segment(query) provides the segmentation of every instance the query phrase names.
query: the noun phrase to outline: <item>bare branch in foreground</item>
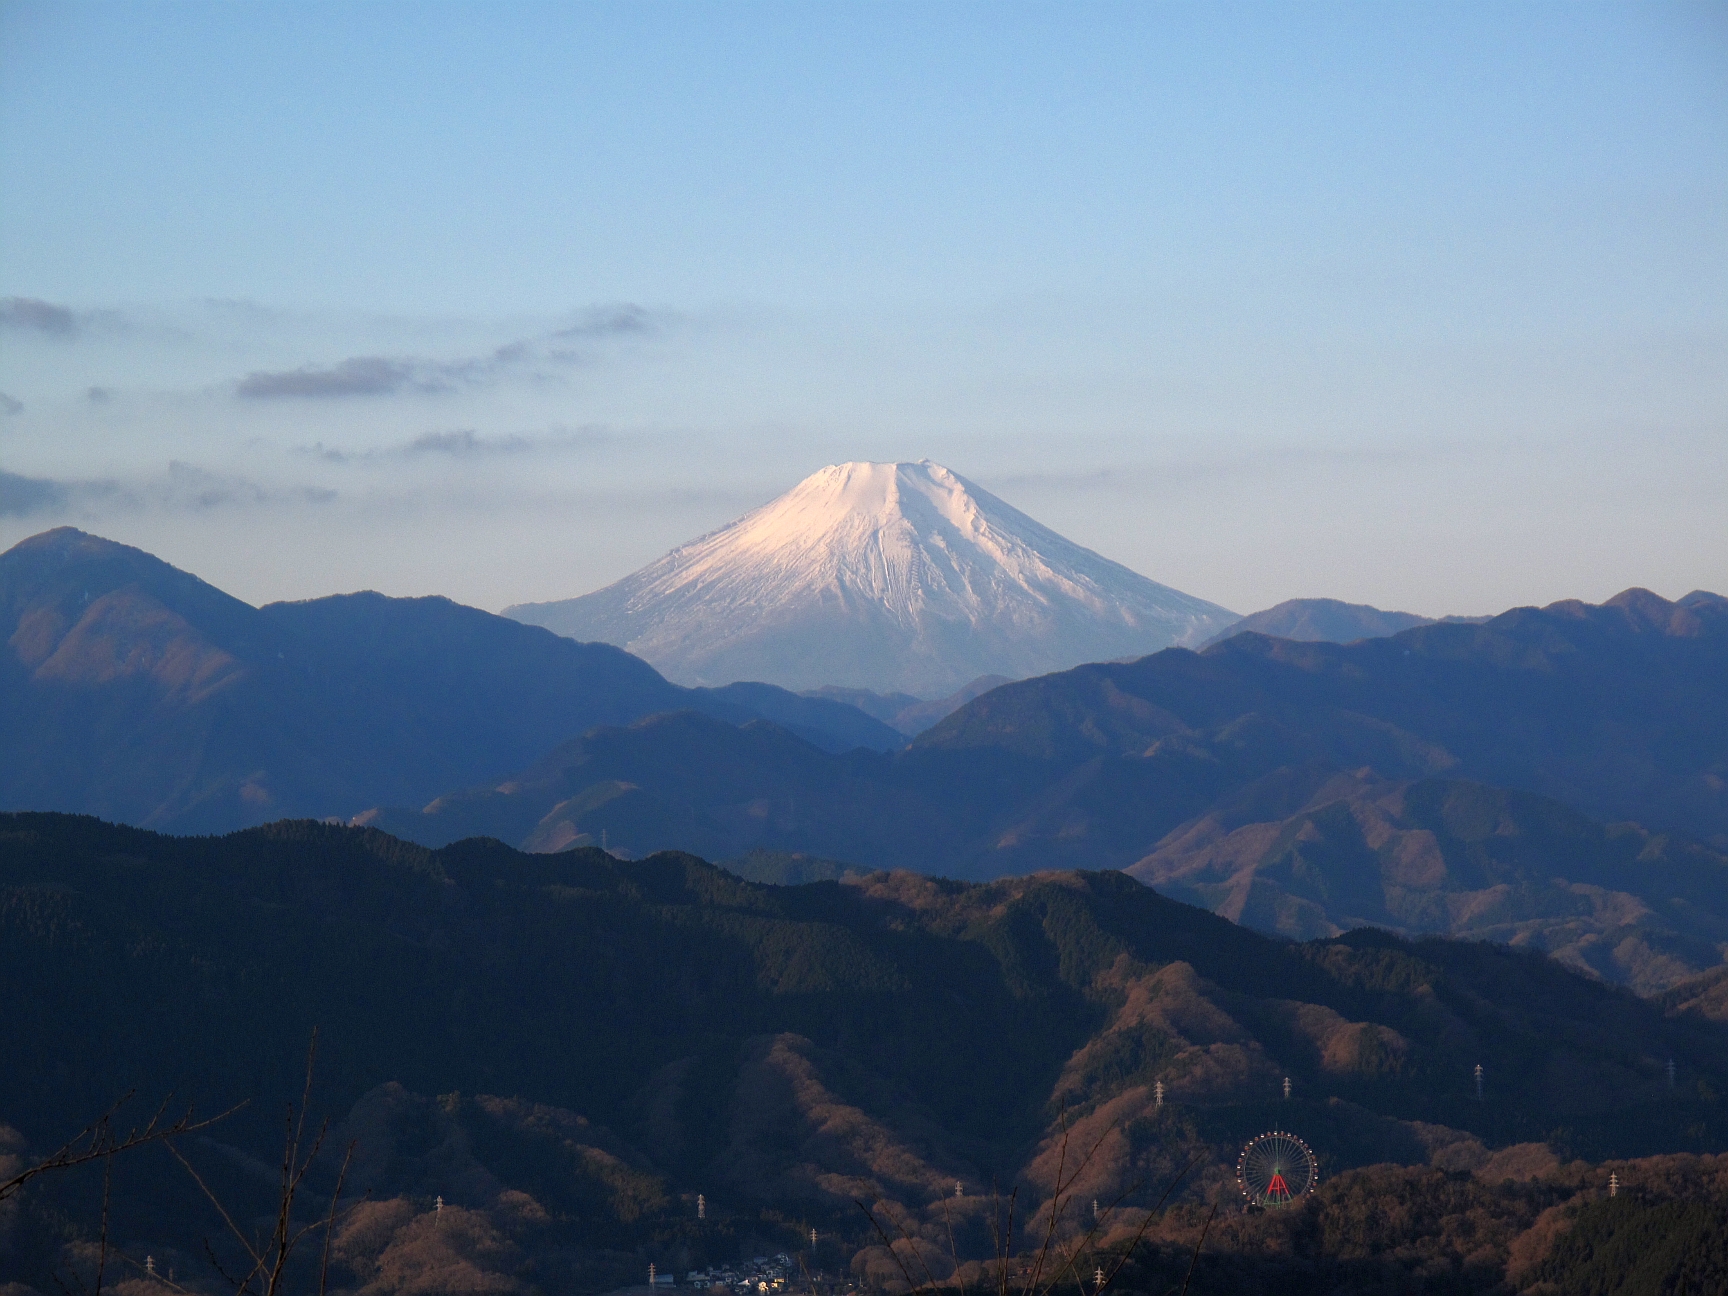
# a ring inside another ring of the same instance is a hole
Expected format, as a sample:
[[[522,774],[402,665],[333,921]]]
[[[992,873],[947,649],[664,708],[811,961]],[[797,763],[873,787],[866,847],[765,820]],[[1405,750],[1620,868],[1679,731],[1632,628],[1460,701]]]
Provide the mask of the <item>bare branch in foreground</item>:
[[[0,1202],[14,1195],[28,1182],[45,1173],[72,1168],[125,1153],[144,1146],[204,1130],[231,1116],[246,1104],[242,1103],[203,1121],[195,1120],[192,1108],[171,1124],[162,1124],[170,1100],[165,1100],[144,1126],[132,1128],[123,1135],[116,1134],[112,1125],[115,1115],[135,1094],[129,1090],[98,1118],[52,1154],[0,1184]]]

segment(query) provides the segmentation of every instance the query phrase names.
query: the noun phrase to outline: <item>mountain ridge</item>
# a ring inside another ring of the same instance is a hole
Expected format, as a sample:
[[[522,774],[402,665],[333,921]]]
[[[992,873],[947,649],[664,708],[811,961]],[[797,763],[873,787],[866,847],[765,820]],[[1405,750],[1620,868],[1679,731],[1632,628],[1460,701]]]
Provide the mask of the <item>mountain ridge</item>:
[[[1416,626],[1433,623],[1436,619],[1405,612],[1383,610],[1366,604],[1353,604],[1328,598],[1296,598],[1248,615],[1195,646],[1201,651],[1235,634],[1251,631],[1296,641],[1324,641],[1346,643],[1369,637],[1384,637]]]
[[[839,701],[798,696],[763,684],[694,692],[669,683],[647,664],[610,645],[579,643],[441,598],[395,599],[369,592],[254,608],[142,551],[64,527],[24,540],[0,558],[0,745],[0,806],[94,812],[130,822],[221,830],[292,814],[350,814],[383,800],[420,804],[452,786],[506,773],[593,724],[625,723],[656,711],[695,707],[732,723],[768,716],[830,750],[864,743],[890,749],[904,741],[897,732]]]
[[[287,821],[217,838],[174,838],[65,815],[0,815],[0,987],[15,1008],[8,1043],[38,1064],[0,1069],[0,1119],[51,1148],[127,1087],[197,1100],[201,1111],[252,1103],[185,1149],[247,1220],[268,1213],[271,1176],[247,1149],[280,1146],[283,1102],[300,1103],[307,1037],[319,1027],[313,1110],[339,1119],[312,1191],[326,1191],[351,1139],[354,1212],[334,1248],[340,1291],[378,1290],[451,1267],[470,1291],[519,1292],[605,1292],[658,1260],[663,1270],[789,1246],[819,1228],[822,1266],[885,1282],[893,1262],[855,1206],[863,1201],[941,1257],[988,1258],[991,1185],[1016,1193],[1029,1221],[1051,1201],[1063,1147],[1093,1149],[1068,1189],[1076,1201],[1125,1199],[1131,1227],[1185,1162],[1168,1244],[1185,1254],[1209,1204],[1221,1205],[1219,1243],[1250,1228],[1231,1170],[1244,1140],[1269,1128],[1299,1130],[1320,1157],[1321,1182],[1358,1175],[1326,1209],[1383,1186],[1424,1209],[1506,1179],[1558,1174],[1567,1160],[1718,1151],[1728,1137],[1728,1037],[1705,1015],[1586,979],[1542,956],[1485,944],[1359,932],[1300,944],[1261,935],[1109,872],[1057,872],[971,885],[894,871],[791,887],[755,886],[684,853],[623,862],[594,849],[532,856],[480,839],[432,852],[372,831]],[[116,1250],[191,1258],[224,1234],[186,1178],[115,1165]],[[1500,1221],[1499,1256],[1551,1201],[1533,1185]],[[1573,1168],[1593,1199],[1603,1194],[1606,1166]],[[476,1234],[484,1247],[464,1271],[461,1245]],[[1486,1063],[1486,1100],[1472,1092],[1475,1064]],[[707,1193],[709,1224],[696,1224],[695,1193]],[[20,1255],[0,1249],[0,1282]],[[1465,1253],[1482,1248],[1480,1210]],[[1243,1256],[1279,1254],[1246,1240]],[[1062,1221],[1071,1243],[1088,1225]]]
[[[1433,625],[1351,645],[1299,644],[1246,632],[1200,653],[1174,648],[1128,664],[1099,664],[995,687],[894,753],[826,756],[791,739],[722,728],[690,714],[590,732],[501,783],[454,793],[420,812],[379,808],[367,821],[432,845],[483,832],[535,850],[602,840],[630,854],[683,846],[717,858],[803,855],[868,868],[895,866],[978,879],[1056,867],[1129,868],[1189,838],[1212,817],[1226,815],[1228,829],[1283,823],[1376,785],[1468,786],[1483,804],[1502,795],[1542,798],[1524,859],[1493,864],[1522,886],[1495,919],[1445,908],[1465,892],[1500,884],[1436,883],[1433,913],[1416,923],[1387,916],[1388,894],[1369,909],[1318,905],[1332,925],[1377,920],[1419,931],[1479,932],[1573,949],[1595,973],[1656,986],[1716,964],[1727,905],[1692,920],[1671,903],[1728,852],[1728,601],[1708,595],[1676,603],[1631,590],[1597,607],[1568,600],[1545,609],[1515,609],[1483,625]],[[1577,873],[1566,815],[1586,817],[1589,835],[1630,820],[1656,844],[1616,857],[1622,876]],[[1351,845],[1332,884],[1402,885],[1368,846]],[[1634,942],[1624,957],[1602,957],[1609,936]],[[1430,824],[1385,825],[1414,841]]]
[[[1260,821],[1264,808],[1228,804],[1170,834],[1155,851],[1125,871],[1165,894],[1201,905],[1247,925],[1301,939],[1369,926],[1403,932],[1444,930],[1449,936],[1537,946],[1567,965],[1652,994],[1728,957],[1728,855],[1627,824],[1603,826],[1546,798],[1445,779],[1392,782],[1357,774],[1330,779],[1295,815]]]

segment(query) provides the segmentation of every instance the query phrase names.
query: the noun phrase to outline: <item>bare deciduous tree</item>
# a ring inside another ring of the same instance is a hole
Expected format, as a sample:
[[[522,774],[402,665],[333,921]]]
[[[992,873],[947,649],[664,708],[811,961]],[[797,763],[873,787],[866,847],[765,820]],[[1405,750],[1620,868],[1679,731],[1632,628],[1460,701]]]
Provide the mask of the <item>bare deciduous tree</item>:
[[[327,1291],[331,1240],[340,1211],[340,1199],[354,1152],[353,1142],[346,1148],[325,1213],[313,1222],[296,1227],[292,1214],[305,1178],[324,1145],[330,1125],[326,1119],[307,1143],[307,1120],[317,1047],[317,1033],[314,1029],[309,1047],[301,1102],[288,1104],[280,1180],[273,1226],[268,1235],[248,1236],[176,1142],[210,1128],[246,1106],[243,1102],[211,1118],[198,1120],[190,1107],[177,1121],[165,1122],[170,1102],[166,1099],[146,1123],[121,1133],[114,1123],[119,1112],[134,1096],[130,1091],[55,1152],[0,1183],[0,1203],[13,1196],[39,1176],[102,1161],[103,1177],[96,1271],[90,1288],[73,1274],[73,1281],[84,1296],[101,1296],[109,1262],[111,1189],[114,1157],[160,1143],[187,1172],[244,1250],[251,1267],[237,1277],[224,1268],[207,1239],[204,1247],[213,1267],[239,1296],[283,1296],[289,1261],[306,1236],[320,1228],[324,1231],[318,1278],[318,1296]],[[174,1292],[188,1289],[153,1272],[152,1278]]]

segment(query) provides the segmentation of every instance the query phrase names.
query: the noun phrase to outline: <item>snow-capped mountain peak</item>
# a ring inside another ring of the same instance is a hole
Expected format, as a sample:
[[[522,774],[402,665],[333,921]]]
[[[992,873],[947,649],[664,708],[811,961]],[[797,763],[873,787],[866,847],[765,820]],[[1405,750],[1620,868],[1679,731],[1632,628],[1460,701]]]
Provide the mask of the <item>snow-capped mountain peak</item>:
[[[506,614],[581,639],[614,642],[644,657],[677,682],[717,684],[749,678],[801,689],[829,684],[939,696],[982,674],[1027,675],[1199,641],[1236,618],[1222,608],[1157,584],[1054,533],[946,468],[926,460],[913,463],[845,463],[824,468],[760,509],[685,545],[618,583],[580,598],[511,608]]]

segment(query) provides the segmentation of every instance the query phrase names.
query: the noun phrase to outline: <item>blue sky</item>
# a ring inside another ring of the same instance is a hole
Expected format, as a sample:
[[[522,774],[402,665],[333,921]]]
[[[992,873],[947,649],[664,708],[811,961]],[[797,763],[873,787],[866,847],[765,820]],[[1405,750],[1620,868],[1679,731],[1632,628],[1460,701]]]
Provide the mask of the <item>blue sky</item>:
[[[1649,586],[1669,596],[1728,582],[1728,8],[1721,5],[92,5],[0,5],[0,519],[0,546],[64,521],[142,546],[255,602],[358,588],[446,594],[486,607],[585,593],[841,459],[936,458],[1079,541],[1158,579],[1245,612],[1296,595],[1329,595],[1439,615]]]

